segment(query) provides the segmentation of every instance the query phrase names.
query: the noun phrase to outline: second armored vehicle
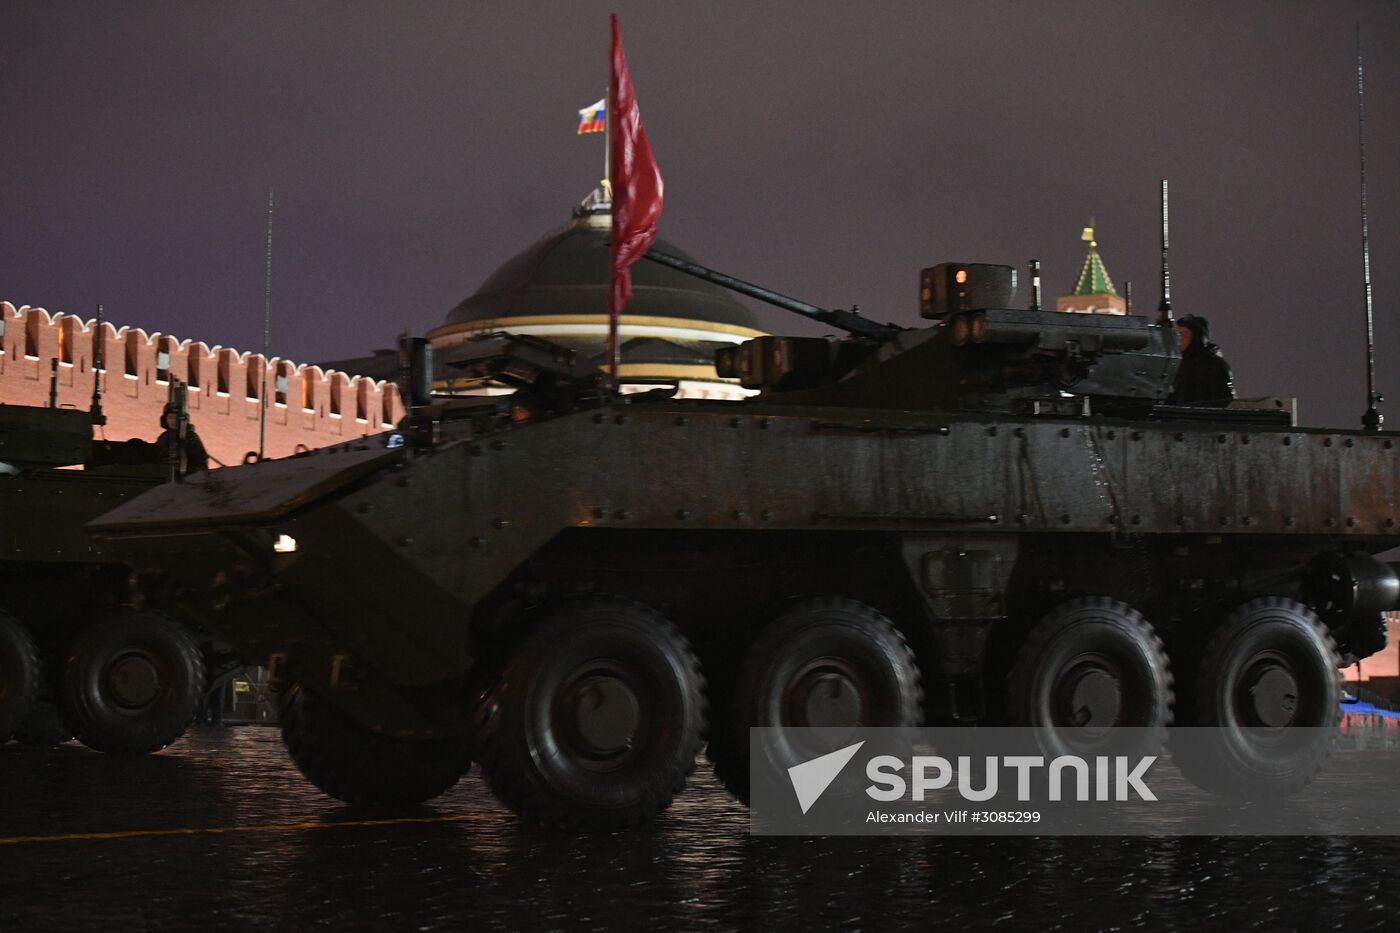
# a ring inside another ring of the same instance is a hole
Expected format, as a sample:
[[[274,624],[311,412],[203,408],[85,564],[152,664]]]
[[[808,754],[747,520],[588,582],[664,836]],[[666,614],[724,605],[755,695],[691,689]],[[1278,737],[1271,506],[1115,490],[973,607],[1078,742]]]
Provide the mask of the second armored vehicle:
[[[147,443],[93,441],[93,416],[85,410],[0,405],[0,584],[0,743],[12,737],[25,744],[51,745],[76,737],[89,747],[109,753],[145,753],[165,747],[183,734],[205,697],[206,683],[230,676],[242,665],[228,648],[182,618],[153,610],[132,585],[131,570],[114,552],[110,543],[93,538],[84,528],[89,521],[167,480],[170,472]]]

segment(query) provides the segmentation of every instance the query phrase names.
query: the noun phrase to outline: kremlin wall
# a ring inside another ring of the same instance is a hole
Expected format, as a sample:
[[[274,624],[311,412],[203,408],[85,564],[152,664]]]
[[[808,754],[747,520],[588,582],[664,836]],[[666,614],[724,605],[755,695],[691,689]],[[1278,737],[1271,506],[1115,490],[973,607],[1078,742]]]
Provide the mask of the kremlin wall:
[[[188,383],[189,418],[213,459],[225,465],[236,464],[259,447],[260,396],[268,390],[265,456],[275,458],[384,431],[405,413],[395,384],[278,359],[205,344],[103,322],[101,326],[105,372],[102,382],[102,403],[108,422],[98,435],[110,440],[137,438],[152,442],[160,432],[159,417],[170,393],[171,377]],[[93,392],[94,321],[0,301],[4,324],[0,344],[0,404],[48,406],[54,359],[58,359],[57,400],[59,407],[89,409]]]

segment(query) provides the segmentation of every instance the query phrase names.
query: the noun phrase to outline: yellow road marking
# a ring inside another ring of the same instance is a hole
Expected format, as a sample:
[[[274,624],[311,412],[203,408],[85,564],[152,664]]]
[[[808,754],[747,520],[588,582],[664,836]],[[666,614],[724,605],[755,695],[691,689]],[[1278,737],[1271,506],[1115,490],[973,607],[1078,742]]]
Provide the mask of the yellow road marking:
[[[309,822],[219,827],[190,827],[159,829],[0,837],[0,845],[16,845],[53,842],[116,840],[147,837],[214,835],[238,833],[274,833],[344,828],[461,822],[467,820],[468,816],[433,816],[336,821],[332,822]]]

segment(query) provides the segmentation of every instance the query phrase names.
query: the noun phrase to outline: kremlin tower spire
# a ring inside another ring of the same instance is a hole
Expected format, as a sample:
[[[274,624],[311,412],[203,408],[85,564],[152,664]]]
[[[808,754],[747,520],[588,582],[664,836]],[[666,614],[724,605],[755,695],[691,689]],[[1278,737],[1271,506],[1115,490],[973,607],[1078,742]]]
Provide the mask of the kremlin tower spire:
[[[1124,315],[1127,310],[1126,301],[1118,295],[1098,252],[1093,218],[1088,226],[1084,228],[1081,239],[1089,243],[1089,249],[1073,293],[1057,297],[1056,307],[1058,311],[1079,313]]]

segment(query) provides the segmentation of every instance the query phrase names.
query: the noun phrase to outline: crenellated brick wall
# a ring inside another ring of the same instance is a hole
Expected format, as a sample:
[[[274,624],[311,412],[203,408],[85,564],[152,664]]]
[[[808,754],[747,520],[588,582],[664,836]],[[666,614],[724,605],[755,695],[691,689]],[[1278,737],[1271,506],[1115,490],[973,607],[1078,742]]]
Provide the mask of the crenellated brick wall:
[[[212,457],[225,464],[239,464],[247,452],[258,450],[260,405],[264,391],[268,401],[265,450],[268,457],[286,457],[301,447],[315,448],[386,430],[405,413],[396,387],[391,383],[287,361],[206,344],[103,322],[102,331],[104,370],[102,375],[103,405],[108,421],[102,436],[112,440],[136,438],[152,441],[160,432],[159,415],[170,394],[170,377],[189,383],[188,401],[191,421]],[[0,301],[4,327],[0,342],[0,404],[47,406],[54,358],[58,360],[58,404],[62,407],[89,408],[93,391],[94,321]],[[285,392],[278,392],[278,376],[285,377]]]

